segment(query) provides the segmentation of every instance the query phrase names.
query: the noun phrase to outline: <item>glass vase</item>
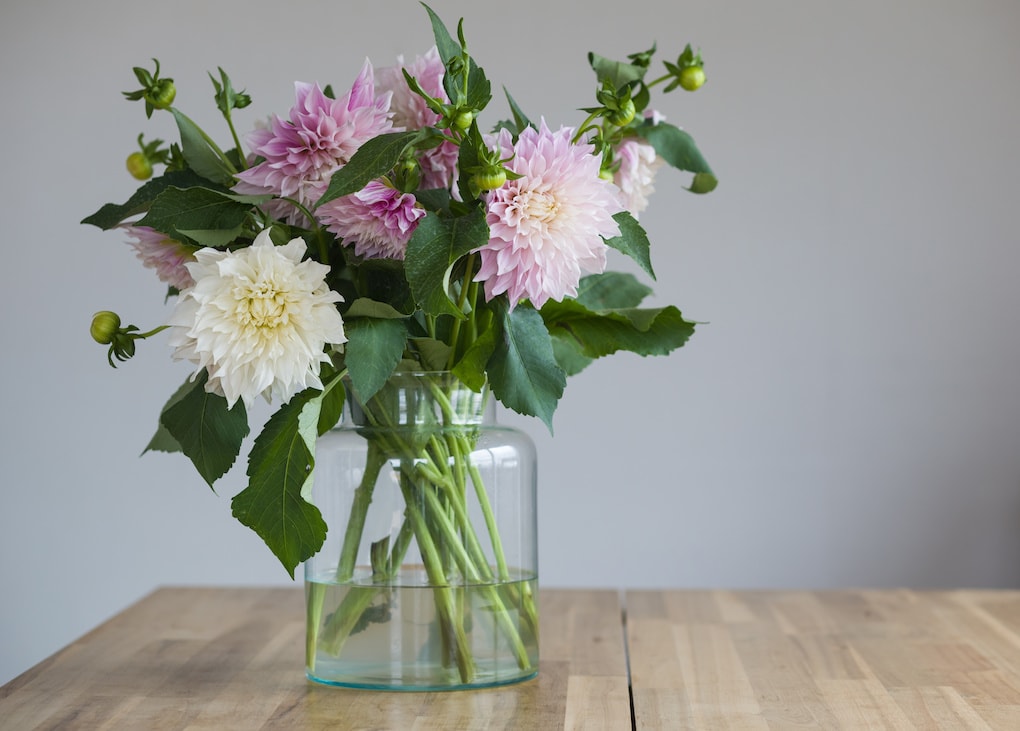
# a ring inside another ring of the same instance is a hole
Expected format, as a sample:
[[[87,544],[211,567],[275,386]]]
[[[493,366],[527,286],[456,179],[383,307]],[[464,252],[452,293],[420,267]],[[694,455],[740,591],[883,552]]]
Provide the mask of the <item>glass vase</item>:
[[[495,423],[495,402],[486,388],[477,394],[449,373],[396,374],[367,402],[347,383],[346,411],[339,425],[317,441],[312,499],[328,524],[326,544],[305,565],[307,616],[306,673],[313,681],[338,686],[392,690],[446,690],[497,686],[534,678],[538,667],[538,601],[535,449],[525,433]]]

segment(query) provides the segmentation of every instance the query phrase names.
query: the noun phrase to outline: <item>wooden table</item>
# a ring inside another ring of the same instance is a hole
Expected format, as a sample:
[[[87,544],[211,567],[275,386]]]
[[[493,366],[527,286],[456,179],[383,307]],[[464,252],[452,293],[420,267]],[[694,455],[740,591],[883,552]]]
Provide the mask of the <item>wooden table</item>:
[[[934,592],[894,591],[775,592],[729,591],[587,591],[541,590],[542,656],[539,679],[501,689],[447,693],[389,693],[326,688],[306,681],[303,674],[304,595],[296,588],[161,588],[0,689],[0,729],[218,729],[443,729],[708,729],[871,728],[1020,729],[1020,592],[968,591]]]

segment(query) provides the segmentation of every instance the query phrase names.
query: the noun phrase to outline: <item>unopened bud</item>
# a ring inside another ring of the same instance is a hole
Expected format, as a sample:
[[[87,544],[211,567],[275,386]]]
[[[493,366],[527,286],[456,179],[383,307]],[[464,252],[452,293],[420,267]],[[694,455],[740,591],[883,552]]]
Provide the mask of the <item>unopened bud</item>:
[[[121,320],[117,314],[111,311],[100,311],[95,314],[92,321],[90,329],[91,335],[95,341],[101,344],[111,344],[120,327]]]

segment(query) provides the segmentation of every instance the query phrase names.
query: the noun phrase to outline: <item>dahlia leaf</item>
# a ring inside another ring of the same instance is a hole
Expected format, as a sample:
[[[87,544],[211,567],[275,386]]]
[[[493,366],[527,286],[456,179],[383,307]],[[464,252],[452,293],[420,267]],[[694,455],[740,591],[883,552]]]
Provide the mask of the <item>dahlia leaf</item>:
[[[621,211],[613,216],[619,227],[621,232],[620,236],[605,240],[606,244],[630,257],[639,264],[643,270],[655,280],[655,276],[650,259],[650,244],[646,232],[628,211]]]
[[[515,128],[511,130],[514,143],[521,132],[528,127],[535,126],[521,109],[515,100],[508,91],[504,87],[504,93],[514,119]]]
[[[325,192],[315,205],[318,206],[340,197],[358,192],[368,183],[389,173],[396,164],[406,148],[423,134],[417,130],[403,132],[387,133],[372,138],[359,147],[348,163],[334,173]]]
[[[302,491],[309,480],[314,466],[313,452],[309,445],[309,426],[317,422],[317,400],[322,394],[314,389],[308,389],[295,396],[271,417],[254,443],[248,460],[249,485],[232,499],[232,515],[258,534],[281,562],[292,578],[297,565],[314,555],[324,542],[327,528],[319,510],[302,496]]]
[[[471,57],[465,54],[462,44],[453,39],[444,23],[428,5],[422,3],[430,17],[437,49],[446,71],[443,77],[443,84],[449,98],[454,106],[477,110],[483,109],[491,99],[491,86],[484,73]],[[466,94],[465,91],[465,73],[466,75]],[[466,55],[466,66],[464,62]]]
[[[604,310],[608,309],[637,307],[652,291],[648,286],[640,282],[631,273],[608,271],[603,273],[585,276],[579,281],[577,294],[575,300],[590,310]]]
[[[150,451],[159,451],[169,453],[182,451],[180,444],[170,433],[160,420],[155,433],[142,453]],[[190,378],[183,383],[167,401],[161,411],[161,415],[182,399],[194,387]]]
[[[646,140],[667,163],[678,169],[695,173],[695,180],[689,191],[697,193],[707,193],[714,189],[718,182],[711,169],[698,149],[692,137],[686,132],[670,124],[661,122],[656,125],[647,120],[646,123],[635,127],[634,131]]]
[[[175,403],[169,404],[161,416],[160,422],[179,445],[183,453],[192,461],[199,473],[211,487],[215,481],[229,470],[239,453],[242,442],[249,432],[246,410],[242,401],[237,401],[233,408],[228,408],[226,399],[222,396],[206,392],[207,373],[204,369]]]
[[[185,189],[169,187],[159,194],[152,203],[147,214],[137,224],[149,227],[176,239],[187,238],[185,231],[195,231],[201,235],[213,231],[222,231],[227,235],[234,234],[230,240],[236,237],[251,212],[251,204],[239,201],[209,188],[193,187]]]
[[[369,298],[362,297],[354,300],[345,314],[345,318],[371,317],[382,319],[401,319],[407,317],[387,303],[375,301]]]
[[[480,391],[486,380],[485,369],[496,348],[499,325],[499,321],[495,321],[475,339],[452,369],[453,374],[467,386],[476,391]]]
[[[661,308],[629,308],[592,311],[573,299],[560,302],[548,301],[540,312],[551,336],[574,344],[578,352],[586,357],[597,358],[623,350],[642,355],[665,355],[685,344],[694,331],[695,324],[685,320],[679,310],[672,306]]]
[[[554,333],[550,333],[555,357],[557,362],[568,377],[575,375],[583,370],[595,360],[591,357],[583,355],[574,340]]]
[[[448,314],[463,320],[466,316],[451,300],[448,293],[448,281],[453,266],[460,258],[488,241],[489,233],[484,211],[478,206],[465,215],[454,218],[444,218],[430,212],[422,219],[408,243],[405,261],[407,280],[416,303],[427,314],[435,315]]]
[[[494,394],[503,405],[521,414],[539,416],[552,433],[552,417],[566,384],[566,375],[556,360],[550,336],[541,315],[529,306],[523,305],[511,310],[507,307],[502,313],[502,338],[497,341],[495,349],[486,369]]]
[[[421,367],[429,371],[441,371],[447,368],[451,350],[448,344],[434,338],[419,337],[411,339],[419,356]]]
[[[82,220],[81,223],[93,225],[105,230],[112,229],[128,218],[147,211],[157,196],[169,187],[186,188],[208,184],[205,180],[190,170],[168,171],[158,178],[154,178],[143,185],[123,204],[107,204],[91,215]]]
[[[594,53],[588,53],[589,64],[596,73],[599,82],[609,81],[613,87],[618,89],[631,82],[643,80],[647,67],[638,66],[609,59]]]
[[[368,400],[384,385],[400,361],[406,344],[407,330],[402,320],[367,317],[351,318],[345,319],[345,329],[348,341],[345,345],[345,360],[352,383],[362,400]]]
[[[230,186],[234,183],[233,176],[234,172],[218,152],[211,147],[201,129],[185,115],[175,108],[171,108],[180,133],[182,154],[189,167],[204,178],[226,186]]]

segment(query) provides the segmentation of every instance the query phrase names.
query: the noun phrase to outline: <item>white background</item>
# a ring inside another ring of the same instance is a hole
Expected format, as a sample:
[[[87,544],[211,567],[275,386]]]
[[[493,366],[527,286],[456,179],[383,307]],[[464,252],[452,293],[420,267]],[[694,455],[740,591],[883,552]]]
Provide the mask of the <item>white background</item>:
[[[682,176],[664,170],[643,222],[652,237],[658,304],[674,303],[703,325],[687,347],[668,358],[611,357],[572,380],[555,418],[555,440],[536,421],[503,417],[531,432],[540,449],[541,573],[545,586],[660,587],[1020,587],[1020,254],[1018,250],[1020,5],[1009,0],[808,2],[588,2],[582,5],[535,0],[500,3],[433,0],[451,28],[464,15],[471,49],[498,89],[505,84],[530,116],[576,126],[594,91],[585,52],[621,57],[657,42],[663,58],[674,58],[687,40],[703,48],[709,82],[700,93],[659,97],[659,109],[693,134],[722,182],[707,198],[685,194]],[[121,1],[74,3],[34,0],[0,8],[2,299],[3,426],[0,519],[0,681],[6,681],[160,584],[277,584],[290,579],[257,537],[230,517],[229,498],[243,487],[243,464],[213,494],[180,455],[139,455],[155,427],[159,407],[188,373],[158,337],[115,372],[87,333],[93,311],[110,308],[145,330],[167,317],[162,288],[117,235],[77,224],[105,202],[125,200],[136,187],[122,167],[138,133],[172,140],[175,130],[165,113],[147,123],[141,106],[121,99],[135,84],[130,68],[158,57],[179,86],[178,106],[225,141],[206,74],[221,64],[256,101],[238,116],[241,129],[292,104],[294,79],[348,88],[367,55],[379,67],[432,44],[425,12],[415,2]],[[507,115],[499,96],[487,120]]]

